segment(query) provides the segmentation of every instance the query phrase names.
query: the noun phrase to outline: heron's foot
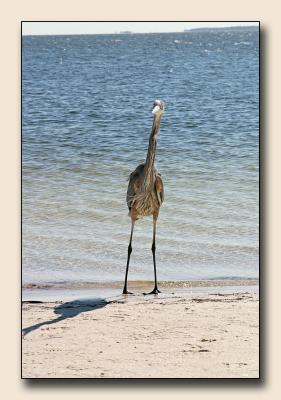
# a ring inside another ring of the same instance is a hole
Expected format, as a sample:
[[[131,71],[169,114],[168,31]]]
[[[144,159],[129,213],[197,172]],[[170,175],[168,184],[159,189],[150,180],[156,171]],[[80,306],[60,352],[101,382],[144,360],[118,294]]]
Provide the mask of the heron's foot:
[[[135,293],[129,292],[125,287],[123,290],[123,294],[128,294],[126,295],[131,294],[131,295]]]
[[[162,292],[156,287],[150,292],[148,293],[142,293],[145,295],[154,294],[158,294]]]

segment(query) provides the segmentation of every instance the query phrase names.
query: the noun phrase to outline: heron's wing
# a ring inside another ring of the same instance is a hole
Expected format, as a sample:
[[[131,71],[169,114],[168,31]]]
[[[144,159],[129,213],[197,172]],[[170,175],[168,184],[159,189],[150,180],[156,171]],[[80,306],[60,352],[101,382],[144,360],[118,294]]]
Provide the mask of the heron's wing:
[[[130,210],[134,201],[134,198],[136,194],[139,190],[141,186],[141,182],[140,175],[137,169],[131,173],[129,178],[129,182],[127,192],[127,203],[129,210]]]
[[[161,179],[161,175],[157,170],[157,173],[155,183],[155,187],[157,195],[160,205],[163,203],[164,199],[164,186],[162,178]]]

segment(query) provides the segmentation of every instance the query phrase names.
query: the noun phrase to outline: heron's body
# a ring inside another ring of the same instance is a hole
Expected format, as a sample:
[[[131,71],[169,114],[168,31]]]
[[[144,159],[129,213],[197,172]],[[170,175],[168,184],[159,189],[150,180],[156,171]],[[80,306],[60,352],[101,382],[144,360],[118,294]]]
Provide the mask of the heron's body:
[[[142,182],[144,181],[145,171],[145,163],[138,166],[131,174],[130,176],[127,194],[127,203],[129,210],[129,216],[138,219],[143,217],[152,215],[156,213],[159,213],[159,209],[164,199],[164,192],[162,179],[160,174],[154,166],[151,178],[151,185],[147,188],[142,188]]]
[[[160,127],[160,122],[164,109],[164,103],[159,100],[155,100],[153,111],[154,117],[153,124],[150,136],[148,149],[145,163],[140,164],[130,175],[127,193],[127,203],[132,223],[130,241],[128,251],[127,265],[123,293],[128,295],[127,286],[127,280],[130,257],[132,250],[132,245],[131,247],[134,225],[136,220],[146,216],[153,216],[153,240],[152,247],[154,267],[155,285],[154,289],[151,293],[158,293],[156,273],[155,248],[156,223],[161,205],[164,199],[164,187],[161,175],[154,166],[156,152],[157,138]]]

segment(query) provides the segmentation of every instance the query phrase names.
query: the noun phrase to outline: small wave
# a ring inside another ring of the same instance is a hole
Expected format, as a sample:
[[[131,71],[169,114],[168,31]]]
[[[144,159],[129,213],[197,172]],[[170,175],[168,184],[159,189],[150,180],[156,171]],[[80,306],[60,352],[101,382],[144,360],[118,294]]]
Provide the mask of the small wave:
[[[91,112],[87,115],[90,117],[98,117],[101,115],[99,113],[95,112]]]
[[[242,45],[251,45],[251,42],[243,41],[241,42],[235,42],[234,44],[235,46]]]

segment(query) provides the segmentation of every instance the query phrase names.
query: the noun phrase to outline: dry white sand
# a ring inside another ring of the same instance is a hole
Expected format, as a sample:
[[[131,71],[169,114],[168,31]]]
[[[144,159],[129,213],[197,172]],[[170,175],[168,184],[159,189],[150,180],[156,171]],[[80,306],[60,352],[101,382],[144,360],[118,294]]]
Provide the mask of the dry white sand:
[[[257,378],[259,374],[259,358],[258,295],[253,291],[236,292],[234,287],[231,294],[219,290],[215,293],[195,294],[180,292],[172,294],[167,291],[158,296],[119,296],[114,300],[92,299],[69,302],[45,302],[39,303],[23,302],[22,374],[24,378],[76,378],[80,377],[101,378],[151,378],[155,377],[208,378]]]

